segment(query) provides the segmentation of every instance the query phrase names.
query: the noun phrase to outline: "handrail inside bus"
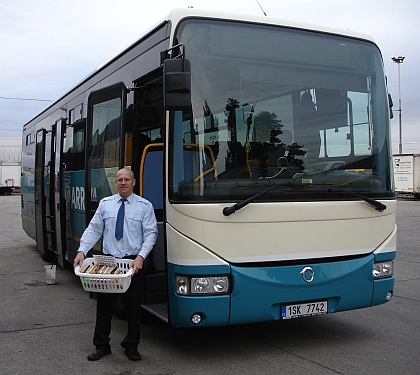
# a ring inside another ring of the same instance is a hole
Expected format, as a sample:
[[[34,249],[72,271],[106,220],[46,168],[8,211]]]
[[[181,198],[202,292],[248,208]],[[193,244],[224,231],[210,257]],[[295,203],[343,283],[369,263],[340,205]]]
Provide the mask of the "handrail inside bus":
[[[143,151],[140,164],[139,177],[139,195],[143,197],[144,191],[144,180],[143,178],[146,156],[150,149],[153,148],[163,147],[165,143],[151,143],[146,146]],[[202,173],[194,178],[194,182],[198,181],[209,173],[214,172],[214,180],[218,180],[213,151],[209,145],[203,145],[205,149],[209,152],[210,159],[212,164],[212,167]],[[190,147],[194,147],[198,148],[202,146],[202,145],[190,143],[184,143],[183,146]]]

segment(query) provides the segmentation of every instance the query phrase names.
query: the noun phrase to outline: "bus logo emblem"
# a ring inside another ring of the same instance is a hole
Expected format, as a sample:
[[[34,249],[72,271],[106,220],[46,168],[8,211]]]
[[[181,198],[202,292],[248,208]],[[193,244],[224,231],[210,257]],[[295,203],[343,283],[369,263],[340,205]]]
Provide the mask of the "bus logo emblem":
[[[303,269],[300,273],[301,276],[304,281],[308,283],[312,282],[314,278],[315,274],[314,270],[312,269],[313,268],[308,266],[304,268]]]

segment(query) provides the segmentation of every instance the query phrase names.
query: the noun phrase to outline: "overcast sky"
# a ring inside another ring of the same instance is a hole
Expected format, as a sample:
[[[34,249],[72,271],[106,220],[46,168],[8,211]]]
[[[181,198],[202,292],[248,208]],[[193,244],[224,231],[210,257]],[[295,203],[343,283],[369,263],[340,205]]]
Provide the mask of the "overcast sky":
[[[262,15],[262,11],[256,0],[188,0],[184,1],[172,0],[149,1],[141,0],[0,0],[0,137],[20,137],[22,126],[48,105],[48,100],[55,100],[103,63],[115,55],[161,20],[175,7],[188,7]],[[389,90],[394,102],[394,110],[398,108],[398,67],[390,58],[401,56],[407,57],[401,65],[402,137],[404,153],[420,153],[420,107],[418,98],[420,81],[420,0],[292,0],[259,0],[260,5],[268,16],[323,25],[364,32],[372,36],[382,51]],[[394,112],[392,127],[394,152],[398,151],[398,112]]]

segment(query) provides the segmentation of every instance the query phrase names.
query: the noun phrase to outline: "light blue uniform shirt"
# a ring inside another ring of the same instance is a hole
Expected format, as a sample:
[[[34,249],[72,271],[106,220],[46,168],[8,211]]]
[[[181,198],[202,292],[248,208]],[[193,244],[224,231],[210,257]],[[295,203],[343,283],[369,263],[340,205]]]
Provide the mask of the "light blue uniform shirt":
[[[79,250],[85,254],[93,247],[103,234],[103,254],[112,255],[117,258],[121,258],[132,255],[141,255],[145,260],[155,244],[157,236],[157,224],[152,204],[148,201],[138,195],[134,194],[127,198],[125,205],[125,212],[123,236],[118,242],[115,237],[115,228],[118,211],[122,202],[119,193],[109,197],[103,198],[100,202],[95,214],[81,237]]]

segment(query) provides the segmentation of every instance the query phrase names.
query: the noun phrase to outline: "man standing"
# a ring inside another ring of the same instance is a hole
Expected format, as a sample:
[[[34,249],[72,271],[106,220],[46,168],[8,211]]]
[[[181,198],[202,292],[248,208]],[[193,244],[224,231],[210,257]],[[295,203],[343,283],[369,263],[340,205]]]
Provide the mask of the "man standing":
[[[77,254],[74,260],[74,267],[81,265],[88,251],[94,246],[101,236],[103,236],[103,253],[118,258],[133,259],[131,266],[133,275],[129,289],[121,295],[128,322],[128,333],[121,343],[125,353],[130,360],[135,361],[142,360],[137,348],[140,340],[141,310],[141,298],[143,279],[143,263],[155,244],[157,236],[157,225],[152,204],[132,192],[136,182],[133,172],[129,169],[123,168],[117,172],[116,179],[118,194],[107,197],[101,200],[94,216],[82,236]],[[110,340],[111,324],[119,294],[107,293],[98,293],[95,331],[93,340],[96,350],[87,356],[88,360],[93,361],[101,359],[105,355],[111,354]]]

